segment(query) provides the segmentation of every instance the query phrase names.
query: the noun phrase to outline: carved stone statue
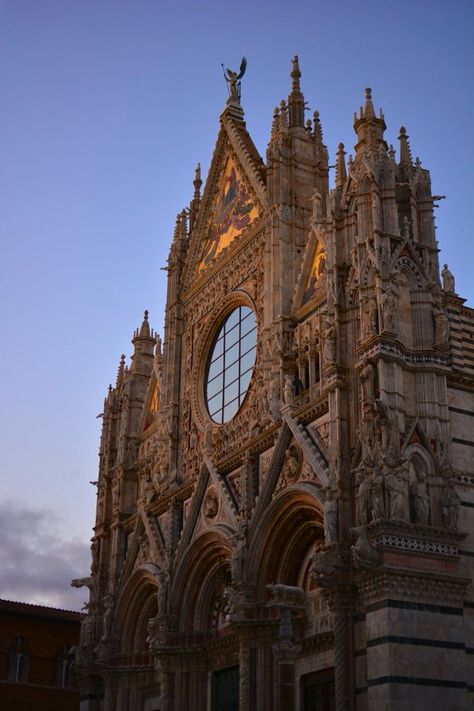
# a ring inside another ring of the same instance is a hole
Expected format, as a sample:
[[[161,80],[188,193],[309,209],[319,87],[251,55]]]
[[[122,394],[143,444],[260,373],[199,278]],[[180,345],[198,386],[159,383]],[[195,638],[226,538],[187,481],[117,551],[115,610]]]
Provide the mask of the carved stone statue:
[[[460,499],[455,489],[455,485],[453,480],[446,481],[446,483],[441,492],[440,501],[444,526],[451,530],[457,530]]]
[[[382,449],[384,451],[388,449],[392,440],[392,425],[387,406],[380,397],[374,400],[377,416],[377,422],[380,433]]]
[[[430,509],[430,500],[425,476],[422,472],[418,472],[415,481],[412,485],[413,502],[414,506],[415,522],[424,525],[428,525]]]
[[[336,498],[332,489],[326,489],[326,499],[324,505],[324,532],[326,544],[334,542],[337,540],[338,526],[338,503]]]
[[[324,344],[323,348],[324,362],[327,363],[335,363],[336,359],[336,334],[334,326],[329,320],[326,320],[324,335]]]
[[[292,405],[294,401],[294,392],[292,379],[290,375],[285,374],[285,378],[283,391],[284,397],[284,401],[286,405]]]
[[[272,373],[270,380],[270,398],[269,402],[270,406],[271,414],[274,419],[280,419],[280,411],[281,403],[279,393],[279,387],[276,378]]]
[[[375,370],[373,366],[367,359],[364,364],[363,368],[361,372],[360,378],[362,389],[362,395],[364,403],[372,403],[375,398]]]
[[[394,469],[389,469],[389,473],[385,475],[385,486],[389,502],[389,515],[391,520],[406,520],[407,516],[406,507],[406,498],[407,482],[404,476],[404,471],[401,466],[395,465]]]
[[[115,514],[119,510],[120,496],[120,491],[121,487],[120,482],[117,478],[112,485],[112,509]]]
[[[442,345],[448,343],[449,329],[449,321],[445,311],[441,307],[439,303],[435,303],[433,306],[434,330],[434,345]]]
[[[374,521],[386,518],[386,513],[384,495],[384,478],[379,468],[375,468],[370,490],[371,496],[372,520]]]
[[[455,293],[455,282],[454,277],[452,273],[449,269],[447,264],[444,264],[443,269],[441,273],[442,280],[443,290],[449,293]]]
[[[147,623],[147,635],[146,642],[152,652],[159,646],[159,621],[155,618],[150,618]]]
[[[92,562],[91,563],[91,573],[94,574],[97,572],[99,565],[100,540],[94,536],[91,540],[91,546],[90,546]]]
[[[114,599],[112,595],[106,595],[104,601],[103,628],[102,641],[107,641],[111,639],[112,633],[113,613],[114,607]]]
[[[192,451],[196,448],[198,441],[197,429],[194,423],[192,423],[189,438],[189,446],[191,451]]]
[[[247,61],[245,57],[243,57],[241,63],[239,73],[236,72],[228,68],[226,69],[222,63],[222,65],[224,76],[228,86],[229,92],[229,101],[235,101],[239,104],[241,95],[240,86],[240,81],[246,72]]]
[[[356,472],[356,483],[357,487],[356,506],[356,518],[358,525],[366,525],[370,519],[371,490],[372,482],[372,477],[365,467],[360,467]]]
[[[214,428],[211,422],[208,422],[205,429],[204,440],[204,448],[207,450],[212,450],[214,443]]]
[[[354,527],[349,529],[351,534],[357,536],[355,544],[351,546],[352,561],[356,567],[367,569],[373,568],[379,564],[380,555],[376,549],[371,544],[369,540],[366,528],[362,527]]]
[[[398,313],[397,297],[392,287],[382,290],[380,301],[382,324],[381,331],[388,331],[393,333],[397,333]]]
[[[337,582],[335,575],[338,569],[342,567],[342,563],[339,555],[335,551],[329,550],[320,550],[313,553],[310,571],[310,576],[314,581],[314,582],[322,587],[331,587],[336,586]]]
[[[269,605],[281,606],[294,608],[305,609],[306,605],[306,599],[304,591],[302,588],[280,584],[268,584],[266,587],[272,598]]]
[[[155,487],[152,480],[151,476],[147,475],[143,483],[143,495],[145,500],[148,505],[152,500],[155,494]]]
[[[372,294],[365,296],[362,304],[361,323],[361,336],[362,340],[377,335],[377,306],[375,298]]]
[[[297,479],[301,469],[301,456],[298,449],[294,446],[291,446],[285,453],[285,463],[284,467],[286,478],[291,481],[295,481]]]
[[[216,517],[218,513],[219,504],[216,492],[214,490],[210,490],[207,495],[204,504],[204,513],[207,519],[211,519]]]

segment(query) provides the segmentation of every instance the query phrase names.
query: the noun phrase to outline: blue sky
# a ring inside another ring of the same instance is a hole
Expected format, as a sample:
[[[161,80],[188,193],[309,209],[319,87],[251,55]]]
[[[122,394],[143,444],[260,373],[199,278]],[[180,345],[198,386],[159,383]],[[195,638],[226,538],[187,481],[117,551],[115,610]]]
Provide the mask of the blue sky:
[[[100,414],[108,383],[114,381],[120,353],[131,353],[130,337],[148,307],[152,326],[161,331],[165,296],[165,263],[176,215],[191,199],[194,167],[199,160],[206,176],[218,131],[218,119],[228,97],[220,62],[237,69],[244,54],[249,62],[241,93],[249,130],[264,157],[274,108],[289,92],[290,57],[299,53],[303,88],[311,112],[318,108],[332,161],[340,140],[349,154],[354,146],[353,113],[363,103],[364,87],[372,86],[375,108],[384,108],[388,142],[397,146],[398,128],[405,124],[413,152],[431,172],[434,194],[446,194],[436,213],[441,256],[455,274],[457,291],[474,306],[473,251],[474,153],[473,28],[474,4],[469,0],[448,3],[437,0],[386,2],[226,2],[180,0],[180,4],[149,0],[1,0],[0,9],[0,209],[2,329],[0,423],[0,505],[7,514],[10,545],[4,547],[3,569],[16,572],[4,578],[0,596],[76,607],[83,592],[66,590],[71,575],[87,573],[87,548],[94,516],[95,490],[88,482],[96,478]],[[57,556],[54,570],[29,565],[41,549]],[[30,571],[28,581],[15,571],[19,558]]]

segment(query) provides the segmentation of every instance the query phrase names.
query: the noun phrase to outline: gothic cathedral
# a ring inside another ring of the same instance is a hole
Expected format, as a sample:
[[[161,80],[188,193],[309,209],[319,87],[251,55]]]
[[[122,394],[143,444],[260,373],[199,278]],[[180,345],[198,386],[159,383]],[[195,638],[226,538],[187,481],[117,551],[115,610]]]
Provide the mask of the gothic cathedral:
[[[122,355],[115,386],[109,387],[104,406],[97,502],[90,576],[72,582],[91,590],[76,657],[82,711],[400,711],[469,711],[474,701],[474,311],[457,294],[449,266],[439,267],[430,174],[412,154],[406,129],[400,128],[398,151],[386,143],[384,113],[375,113],[370,88],[354,120],[355,154],[347,160],[341,143],[336,156],[334,189],[329,187],[329,159],[318,112],[307,121],[297,56],[292,63],[290,95],[275,111],[265,161],[261,158],[246,129],[240,98],[241,73],[226,71],[229,94],[204,190],[198,166],[190,206],[178,215],[167,264],[167,304],[163,339],[150,328],[147,314],[134,335],[130,365]]]

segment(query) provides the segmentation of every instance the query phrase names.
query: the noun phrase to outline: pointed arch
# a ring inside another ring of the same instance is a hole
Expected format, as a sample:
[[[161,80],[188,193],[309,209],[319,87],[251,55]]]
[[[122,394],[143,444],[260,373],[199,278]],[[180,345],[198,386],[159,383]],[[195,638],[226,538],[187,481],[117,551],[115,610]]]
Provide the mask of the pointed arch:
[[[224,525],[216,525],[212,531],[207,531],[194,541],[183,556],[175,573],[171,595],[172,607],[170,612],[177,616],[179,632],[203,632],[213,627],[212,621],[215,606],[218,602],[217,598],[222,595],[224,586],[230,584],[231,546],[228,539],[236,532]]]
[[[265,598],[266,584],[275,582],[291,585],[299,585],[306,572],[302,570],[302,561],[307,561],[308,553],[323,536],[323,511],[321,502],[317,499],[317,489],[314,485],[301,483],[287,488],[275,499],[265,512],[256,528],[250,544],[247,560],[247,577],[256,581],[258,597]]]
[[[153,563],[148,563],[141,566],[134,571],[124,587],[117,602],[116,611],[116,629],[119,635],[121,653],[126,655],[137,654],[148,654],[148,647],[146,641],[148,620],[156,615],[158,610],[158,594],[160,590],[160,583],[163,578],[161,569]]]

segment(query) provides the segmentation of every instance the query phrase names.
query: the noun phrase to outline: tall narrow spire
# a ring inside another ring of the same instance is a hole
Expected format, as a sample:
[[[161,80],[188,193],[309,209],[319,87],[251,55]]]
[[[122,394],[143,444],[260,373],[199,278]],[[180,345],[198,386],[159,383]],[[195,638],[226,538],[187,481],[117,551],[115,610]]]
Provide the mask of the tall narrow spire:
[[[200,199],[201,195],[201,188],[202,184],[201,173],[201,168],[200,163],[198,163],[195,170],[195,178],[193,182],[194,188],[194,199]]]
[[[401,165],[412,165],[412,159],[409,141],[409,137],[406,132],[406,129],[403,125],[400,129],[399,139],[400,143],[400,161],[399,161]]]
[[[384,132],[386,128],[383,112],[381,110],[379,117],[376,116],[372,100],[372,90],[369,88],[365,88],[365,102],[363,107],[360,107],[359,115],[354,114],[354,129],[357,135],[356,156],[356,161],[359,156],[371,153],[375,155],[379,155],[381,151],[385,152],[388,148],[384,138]]]
[[[198,210],[201,200],[201,188],[202,184],[200,163],[198,163],[195,170],[195,177],[193,182],[194,188],[194,194],[190,204],[189,211],[189,228],[191,233],[194,226]]]
[[[145,353],[152,356],[156,340],[156,334],[150,327],[148,319],[148,310],[145,310],[143,321],[140,328],[135,330],[133,334],[132,343],[134,346],[134,353],[132,357],[132,363],[131,370],[134,372],[141,367],[142,357]]]
[[[285,101],[281,99],[280,106],[279,114],[280,122],[280,133],[286,133],[288,129],[288,114],[287,105]]]
[[[148,319],[148,310],[144,310],[144,318],[139,332],[139,336],[142,337],[150,337],[150,327]]]
[[[300,127],[304,128],[304,97],[301,91],[300,84],[301,72],[299,66],[298,56],[296,54],[292,60],[292,70],[290,75],[292,80],[292,89],[288,99],[289,128]]]
[[[322,128],[320,120],[320,116],[319,111],[314,111],[313,117],[314,127],[314,137],[316,145],[323,145],[323,137]]]
[[[279,113],[279,108],[275,107],[273,115],[272,127],[271,132],[271,139],[272,141],[276,140],[277,137],[279,133],[280,122]]]
[[[121,388],[119,387],[123,384],[125,369],[125,361],[126,357],[124,353],[123,355],[122,353],[118,369],[116,381],[116,388]]]
[[[176,223],[173,238],[168,257],[168,266],[173,267],[178,265],[182,266],[185,257],[188,244],[188,231],[187,212],[184,208],[180,213],[177,214]]]
[[[141,326],[134,331],[132,343],[135,343],[136,340],[145,339],[151,339],[154,341],[156,335],[150,327],[148,317],[149,313],[148,310],[145,310],[143,320]]]
[[[342,189],[346,181],[347,175],[346,170],[345,157],[344,144],[339,142],[338,149],[336,159],[336,175],[335,180],[336,188]]]
[[[361,111],[362,117],[367,119],[375,117],[375,113],[374,108],[372,101],[372,91],[370,87],[365,88],[365,102],[363,111],[363,115]]]

